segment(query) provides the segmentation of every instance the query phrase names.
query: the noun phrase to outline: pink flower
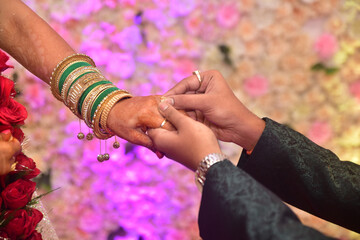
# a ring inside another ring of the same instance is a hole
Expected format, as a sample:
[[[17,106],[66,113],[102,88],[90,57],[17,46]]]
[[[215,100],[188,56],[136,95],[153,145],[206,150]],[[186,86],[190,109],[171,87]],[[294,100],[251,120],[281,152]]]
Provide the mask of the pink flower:
[[[328,59],[332,57],[336,52],[338,48],[338,44],[337,40],[334,35],[329,34],[325,33],[319,37],[316,41],[314,45],[314,49],[315,51],[321,59]]]
[[[360,101],[360,80],[359,80],[355,82],[350,85],[349,89],[351,94],[359,101]]]
[[[240,18],[240,14],[235,4],[233,3],[229,3],[221,6],[217,14],[217,21],[219,25],[223,27],[230,28],[234,27],[238,22]]]
[[[203,19],[201,16],[197,15],[192,15],[194,16],[189,16],[184,22],[184,24],[186,31],[190,34],[195,36],[199,34],[202,26],[203,24]]]
[[[180,60],[175,62],[174,71],[173,76],[176,81],[182,80],[184,78],[190,76],[192,72],[196,70],[197,68],[195,64],[192,60],[188,59],[182,59]]]
[[[324,122],[317,121],[313,122],[308,132],[308,136],[310,140],[311,140],[317,144],[321,145],[322,144],[329,140],[332,136],[332,129],[329,123],[325,122]]]
[[[103,228],[103,217],[100,211],[97,212],[90,208],[86,208],[81,214],[79,221],[80,228],[86,232],[95,232]]]
[[[257,75],[250,78],[246,79],[244,85],[244,89],[247,93],[249,95],[253,97],[258,97],[263,95],[267,93],[269,88],[268,79],[265,78],[261,76]]]
[[[39,88],[38,84],[29,84],[31,85],[27,86],[27,93],[25,96],[25,98],[30,105],[32,109],[38,109],[44,106],[45,104],[45,93],[43,89],[44,88]]]

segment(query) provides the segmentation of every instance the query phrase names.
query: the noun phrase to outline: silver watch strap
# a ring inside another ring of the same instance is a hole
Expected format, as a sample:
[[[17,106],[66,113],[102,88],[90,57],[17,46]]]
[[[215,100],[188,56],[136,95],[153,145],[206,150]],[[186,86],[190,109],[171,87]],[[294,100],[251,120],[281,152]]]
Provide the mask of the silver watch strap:
[[[220,153],[213,153],[208,155],[200,162],[199,166],[196,171],[195,176],[195,181],[200,190],[201,190],[205,182],[206,178],[206,174],[208,170],[212,165],[216,163],[224,160],[229,158],[225,155]]]

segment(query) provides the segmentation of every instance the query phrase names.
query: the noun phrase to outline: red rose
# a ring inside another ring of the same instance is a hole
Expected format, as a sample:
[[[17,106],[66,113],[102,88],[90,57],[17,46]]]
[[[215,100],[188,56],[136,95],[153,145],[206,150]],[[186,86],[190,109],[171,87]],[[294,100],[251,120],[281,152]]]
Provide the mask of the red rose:
[[[1,230],[0,233],[0,237],[4,238],[5,238],[5,239],[9,237],[7,233]],[[0,238],[0,239],[1,239],[2,238]]]
[[[2,132],[6,130],[11,130],[9,131],[13,132],[13,127],[10,125],[0,125],[0,132]]]
[[[36,183],[29,180],[26,180],[20,179],[12,183],[7,186],[6,187],[1,194],[6,209],[8,209],[12,210],[24,207],[31,199],[36,187]]]
[[[0,73],[4,71],[8,68],[12,68],[14,66],[7,65],[6,62],[7,62],[9,58],[1,49],[0,52]]]
[[[21,171],[25,171],[28,173],[21,178],[25,179],[31,179],[39,175],[40,171],[37,167],[36,169],[36,164],[33,160],[22,153],[20,153],[16,158],[16,162],[17,162],[16,166],[16,170]]]
[[[8,211],[5,215],[5,218],[9,217],[11,219],[8,224],[4,227],[4,231],[9,235],[10,239],[25,239],[29,237],[34,232],[37,225],[41,220],[43,217],[43,215],[39,210],[31,208],[26,210],[25,209],[21,209],[12,211]]]
[[[11,97],[15,97],[16,93],[14,87],[14,82],[11,80],[2,76],[0,76],[0,106],[7,106],[9,103],[9,99],[10,101]]]
[[[12,132],[13,137],[17,139],[20,143],[23,142],[23,141],[25,137],[23,131],[18,127],[14,127]]]
[[[36,230],[25,240],[42,240],[42,235],[38,232]]]
[[[27,112],[25,107],[21,104],[15,101],[14,99],[10,98],[7,106],[0,106],[0,124],[3,125],[23,125],[24,121],[27,117]]]

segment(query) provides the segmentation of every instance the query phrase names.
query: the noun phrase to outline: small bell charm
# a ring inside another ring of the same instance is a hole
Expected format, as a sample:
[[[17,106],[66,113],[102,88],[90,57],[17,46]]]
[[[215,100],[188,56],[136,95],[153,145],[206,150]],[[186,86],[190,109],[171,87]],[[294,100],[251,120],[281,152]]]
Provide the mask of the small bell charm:
[[[88,133],[86,136],[86,138],[89,142],[90,141],[93,139],[93,134],[92,133]]]
[[[84,133],[80,132],[79,134],[78,132],[77,138],[80,140],[84,139],[85,136]]]
[[[107,153],[106,153],[103,155],[104,161],[108,161],[110,159],[110,155]]]
[[[97,157],[97,159],[99,162],[103,162],[104,160],[104,155],[103,154],[99,154]]]

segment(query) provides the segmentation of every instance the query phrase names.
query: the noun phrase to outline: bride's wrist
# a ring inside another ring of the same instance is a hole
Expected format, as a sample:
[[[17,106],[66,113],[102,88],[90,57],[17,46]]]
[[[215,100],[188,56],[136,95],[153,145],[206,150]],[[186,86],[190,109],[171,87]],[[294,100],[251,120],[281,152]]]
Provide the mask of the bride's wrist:
[[[116,103],[115,104],[111,109],[106,123],[108,128],[114,133],[116,132],[117,127],[119,123],[119,119],[121,119],[119,115],[120,114],[124,114],[123,108],[124,110],[129,101],[129,98],[128,98],[120,100]]]

